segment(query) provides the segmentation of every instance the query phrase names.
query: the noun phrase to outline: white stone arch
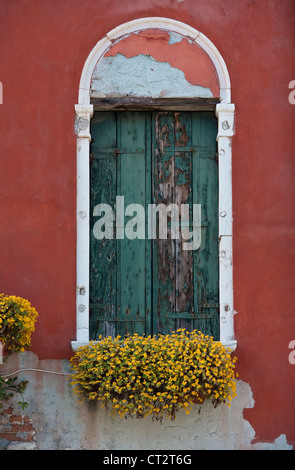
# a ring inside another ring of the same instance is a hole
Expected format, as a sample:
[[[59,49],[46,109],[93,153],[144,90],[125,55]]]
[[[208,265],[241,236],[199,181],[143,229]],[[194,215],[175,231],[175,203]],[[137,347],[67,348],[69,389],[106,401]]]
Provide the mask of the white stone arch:
[[[217,136],[219,163],[219,238],[220,318],[220,341],[232,350],[236,349],[236,342],[234,334],[233,277],[232,248],[232,192],[231,169],[231,140],[234,133],[234,106],[231,102],[231,88],[229,74],[225,63],[220,53],[211,41],[199,31],[182,22],[167,18],[152,17],[134,20],[123,24],[110,31],[106,36],[97,43],[90,53],[84,65],[80,80],[78,102],[75,106],[75,130],[77,137],[77,239],[76,262],[76,340],[71,342],[73,350],[89,341],[89,179],[90,121],[93,114],[93,106],[90,99],[91,80],[94,69],[98,61],[112,44],[121,37],[135,32],[153,28],[180,34],[188,38],[204,50],[214,65],[219,80],[220,92],[220,102],[216,106],[215,112],[218,120],[218,132]]]

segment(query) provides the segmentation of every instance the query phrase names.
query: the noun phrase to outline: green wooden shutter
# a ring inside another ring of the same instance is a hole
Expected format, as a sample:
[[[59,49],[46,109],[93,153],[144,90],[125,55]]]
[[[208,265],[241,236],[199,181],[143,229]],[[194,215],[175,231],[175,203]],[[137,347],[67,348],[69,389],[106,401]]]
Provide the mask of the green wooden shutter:
[[[151,283],[150,276],[150,243],[148,239],[116,239],[116,220],[114,220],[114,238],[97,240],[93,233],[93,227],[97,218],[92,215],[90,235],[90,330],[91,338],[95,339],[100,335],[124,335],[135,332],[142,333],[150,330],[151,312],[151,291],[145,287]],[[92,121],[91,176],[90,213],[92,214],[96,205],[102,203],[110,205],[113,209],[115,215],[116,196],[124,196],[125,207],[133,203],[141,204],[144,208],[150,200],[150,177],[151,171],[149,157],[151,152],[149,146],[150,125],[149,116],[145,113],[108,113],[96,113]],[[133,217],[125,217],[125,224]]]
[[[150,334],[167,333],[178,328],[198,329],[219,338],[218,237],[218,173],[216,156],[216,120],[213,113],[172,112],[95,112],[92,122],[90,210],[92,214],[97,204],[106,203],[115,208],[116,196],[124,196],[125,205],[137,203],[145,208],[146,222],[144,239],[116,239],[115,227],[118,221],[114,219],[114,238],[98,240],[94,237],[93,228],[97,217],[91,216],[90,239],[90,330],[92,340],[100,335],[123,335],[134,332]],[[202,242],[200,248],[194,251],[183,251],[183,239],[171,240],[171,218],[168,217],[168,234],[165,240],[148,238],[147,222],[148,204],[190,204],[190,221],[194,204],[202,204]],[[125,217],[125,226],[132,217]]]

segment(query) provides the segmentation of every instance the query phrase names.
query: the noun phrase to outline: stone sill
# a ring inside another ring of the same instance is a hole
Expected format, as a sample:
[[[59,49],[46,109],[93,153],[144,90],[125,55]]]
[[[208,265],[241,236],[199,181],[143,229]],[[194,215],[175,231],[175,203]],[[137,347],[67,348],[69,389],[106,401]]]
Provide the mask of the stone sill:
[[[237,346],[237,341],[235,340],[230,340],[232,341],[222,342],[222,345],[226,347],[229,351],[230,353],[234,352]],[[85,346],[90,342],[84,342],[72,341],[71,343],[71,347],[74,353],[75,352],[79,349],[79,347]]]

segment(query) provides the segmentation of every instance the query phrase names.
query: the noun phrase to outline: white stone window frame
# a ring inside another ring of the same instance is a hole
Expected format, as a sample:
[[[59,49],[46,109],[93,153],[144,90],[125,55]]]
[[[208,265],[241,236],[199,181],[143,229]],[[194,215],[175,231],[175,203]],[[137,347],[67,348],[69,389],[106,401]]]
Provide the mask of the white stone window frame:
[[[153,17],[139,19],[123,24],[109,32],[103,39],[98,42],[89,55],[84,65],[80,81],[78,104],[75,107],[75,130],[77,137],[77,230],[76,265],[76,340],[71,343],[72,348],[75,352],[80,346],[89,343],[89,230],[89,194],[90,176],[89,172],[90,132],[90,122],[94,112],[93,107],[90,103],[91,79],[96,64],[113,42],[124,35],[152,28],[160,29],[180,34],[194,42],[207,53],[214,65],[218,76],[220,87],[220,102],[216,106],[215,113],[218,120],[218,132],[217,137],[219,165],[219,283],[220,317],[220,342],[232,351],[236,350],[236,343],[234,332],[233,280],[232,243],[232,158],[231,141],[234,134],[234,117],[235,107],[231,100],[231,90],[229,74],[225,63],[220,53],[209,39],[200,32],[186,24],[172,19]]]

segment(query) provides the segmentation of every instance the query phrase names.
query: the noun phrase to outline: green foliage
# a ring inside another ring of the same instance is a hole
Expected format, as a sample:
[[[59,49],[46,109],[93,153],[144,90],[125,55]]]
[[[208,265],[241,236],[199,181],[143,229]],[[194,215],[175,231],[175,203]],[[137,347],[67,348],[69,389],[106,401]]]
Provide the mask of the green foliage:
[[[1,374],[0,376],[0,409],[3,405],[3,402],[8,400],[12,397],[14,393],[18,393],[22,395],[22,394],[25,390],[28,382],[24,380],[17,383],[17,377],[9,378],[4,378]],[[16,404],[20,405],[23,410],[28,404],[27,404],[23,399]]]

